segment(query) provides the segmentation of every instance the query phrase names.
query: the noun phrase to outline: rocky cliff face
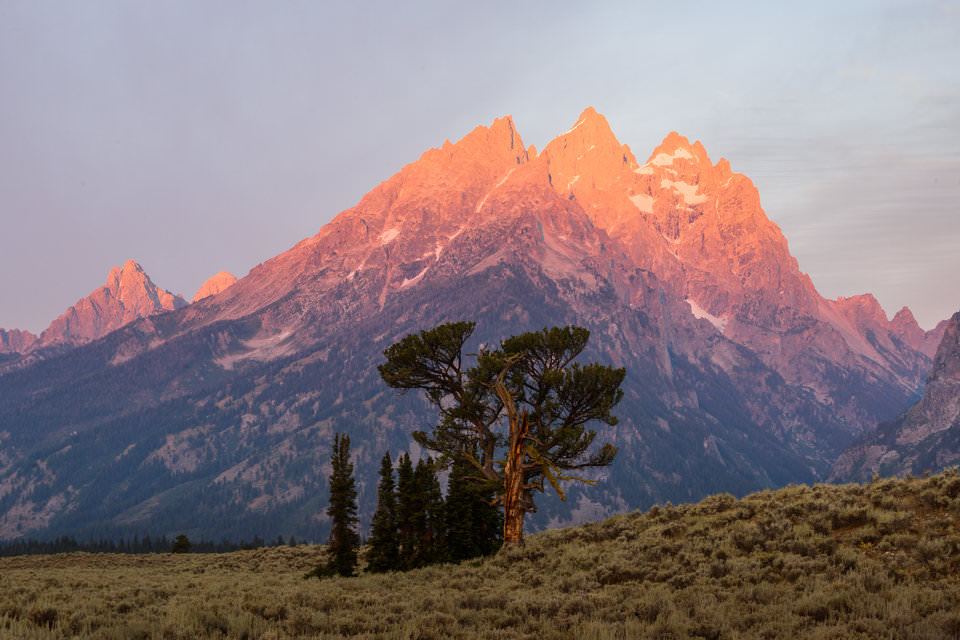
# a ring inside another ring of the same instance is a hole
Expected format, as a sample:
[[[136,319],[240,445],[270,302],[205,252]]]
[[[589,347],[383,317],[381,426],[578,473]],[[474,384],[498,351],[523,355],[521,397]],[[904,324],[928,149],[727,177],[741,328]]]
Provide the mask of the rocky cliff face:
[[[832,478],[839,481],[866,480],[876,473],[884,476],[935,471],[960,462],[960,311],[950,319],[946,327],[924,390],[922,399],[894,420],[881,424],[876,431],[862,438],[840,457],[834,466]]]
[[[477,344],[548,325],[577,323],[592,330],[590,358],[628,368],[619,426],[600,435],[620,448],[618,463],[600,473],[601,485],[572,491],[566,504],[544,501],[538,525],[581,520],[667,500],[689,500],[715,491],[742,491],[824,477],[838,452],[866,425],[903,410],[931,364],[907,316],[891,324],[871,298],[831,301],[821,298],[789,253],[781,231],[763,214],[754,185],[723,160],[713,165],[702,146],[671,133],[642,166],[597,112],[590,109],[541,153],[524,145],[509,116],[424,154],[320,230],[222,291],[174,313],[148,316],[50,360],[1,376],[0,537],[34,529],[79,532],[98,524],[122,531],[188,530],[208,536],[323,535],[322,503],[330,438],[335,430],[348,431],[356,449],[362,512],[367,518],[375,502],[375,472],[384,450],[414,449],[408,433],[434,419],[421,400],[388,391],[375,373],[385,347],[410,332],[452,320],[477,320]],[[205,530],[189,520],[202,512]]]

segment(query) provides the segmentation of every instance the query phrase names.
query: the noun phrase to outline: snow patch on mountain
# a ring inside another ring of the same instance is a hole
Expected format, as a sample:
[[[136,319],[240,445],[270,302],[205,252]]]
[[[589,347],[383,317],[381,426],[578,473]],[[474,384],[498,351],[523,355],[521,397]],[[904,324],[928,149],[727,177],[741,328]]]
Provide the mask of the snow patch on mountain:
[[[629,196],[630,201],[642,212],[647,213],[652,213],[653,211],[654,197],[647,194],[637,194],[635,195]]]
[[[511,168],[508,172],[501,180],[497,182],[493,188],[485,194],[476,207],[475,212],[479,213],[491,193],[501,186],[510,176],[515,170],[515,168]]]
[[[707,194],[697,194],[698,185],[696,185],[680,181],[672,181],[664,178],[661,182],[661,187],[665,188],[669,188],[679,192],[682,198],[686,204],[691,205],[700,204],[708,200]]]
[[[690,152],[683,148],[678,148],[672,153],[660,153],[648,163],[659,166],[668,166],[673,164],[676,159],[694,159],[694,156]]]
[[[400,233],[400,228],[391,228],[381,233],[379,238],[381,245],[386,245],[393,241]]]
[[[711,323],[716,329],[722,333],[725,331],[729,319],[725,317],[718,317],[710,313],[704,309],[694,300],[688,297],[685,301],[691,307],[691,311],[694,316],[699,319],[705,319]]]
[[[248,360],[253,360],[264,362],[294,353],[295,347],[292,341],[286,341],[293,333],[289,330],[277,334],[255,338],[243,342],[244,351],[237,353],[230,353],[214,360],[217,365],[226,370],[231,370],[237,362]]]
[[[586,118],[580,120],[576,123],[570,129],[566,131],[562,134],[560,135],[567,135],[571,133],[586,122]]]
[[[427,266],[418,273],[417,275],[412,278],[405,278],[401,284],[399,288],[402,290],[407,288],[419,282],[429,269],[429,266]]]

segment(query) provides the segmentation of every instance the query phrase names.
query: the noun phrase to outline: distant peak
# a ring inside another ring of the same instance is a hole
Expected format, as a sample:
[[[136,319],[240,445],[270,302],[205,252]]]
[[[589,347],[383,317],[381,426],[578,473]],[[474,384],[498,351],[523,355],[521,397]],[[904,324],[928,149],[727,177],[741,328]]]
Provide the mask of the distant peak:
[[[208,279],[197,292],[191,302],[195,302],[207,297],[218,294],[236,282],[237,278],[232,274],[226,271],[221,271]]]
[[[115,266],[110,270],[105,286],[116,294],[118,294],[120,290],[132,287],[137,288],[152,287],[154,286],[152,282],[141,265],[131,258],[125,262],[122,267]]]
[[[892,322],[899,325],[915,325],[919,326],[911,310],[907,306],[903,306],[894,316]]]
[[[856,316],[862,318],[868,317],[880,322],[884,323],[888,322],[887,317],[880,304],[873,294],[868,293],[847,297],[841,296],[837,298],[837,302],[850,311]]]
[[[577,122],[580,123],[593,122],[602,123],[603,125],[607,125],[607,121],[605,117],[594,109],[592,106],[587,106],[580,115]]]
[[[618,180],[622,172],[637,168],[636,159],[628,147],[618,141],[606,118],[592,107],[586,107],[571,128],[550,141],[540,155],[546,158],[550,168],[551,183],[565,192],[578,183],[578,190],[586,185],[611,185]]]
[[[688,138],[675,131],[671,131],[653,152],[646,164],[665,165],[671,165],[675,160],[680,158],[694,161],[700,164],[711,164],[703,145],[698,141],[691,144]]]
[[[479,125],[455,143],[445,140],[440,149],[430,149],[421,156],[421,160],[434,161],[443,158],[442,163],[447,164],[451,157],[474,158],[482,158],[499,157],[515,163],[527,162],[526,149],[510,115],[506,115],[495,119],[489,126]]]
[[[508,114],[503,116],[499,118],[495,118],[493,122],[490,127],[490,130],[493,131],[504,128],[508,130],[514,130],[514,124],[512,116]]]
[[[600,116],[593,106],[587,106],[580,115],[581,120],[594,116]]]
[[[667,150],[671,150],[680,147],[687,148],[691,148],[691,145],[687,137],[684,136],[675,131],[670,131],[659,146]]]
[[[560,136],[565,136],[571,134],[576,131],[591,139],[595,139],[599,137],[616,139],[606,118],[592,107],[587,107],[580,115],[572,127]]]

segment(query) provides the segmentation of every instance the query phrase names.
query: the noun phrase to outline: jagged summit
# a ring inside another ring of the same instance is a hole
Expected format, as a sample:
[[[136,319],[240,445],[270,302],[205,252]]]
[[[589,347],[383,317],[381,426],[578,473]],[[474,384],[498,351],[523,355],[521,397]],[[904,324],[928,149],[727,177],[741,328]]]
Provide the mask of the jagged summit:
[[[691,184],[703,184],[703,191],[714,189],[735,175],[730,168],[729,162],[723,158],[713,164],[704,146],[699,140],[692,143],[684,136],[672,130],[651,154],[638,173],[645,174],[660,174],[665,172],[676,181]]]
[[[629,147],[620,143],[603,115],[588,107],[570,129],[553,139],[544,149],[543,154],[549,163],[551,176],[558,178],[551,184],[559,190],[570,189],[580,180],[590,187],[604,189],[617,182],[623,170],[636,168],[637,162]]]
[[[105,288],[109,293],[123,305],[125,315],[130,319],[147,316],[159,310],[170,310],[184,306],[180,297],[158,287],[154,284],[141,265],[131,259],[126,262],[122,267],[113,267],[109,273]]]
[[[691,144],[688,138],[672,130],[663,140],[659,146],[653,151],[645,164],[670,165],[679,159],[686,159],[695,161],[702,164],[711,165],[710,160],[702,143],[698,141]]]
[[[518,163],[527,161],[528,157],[521,138],[515,127],[512,116],[507,115],[494,120],[490,126],[479,125],[455,143],[446,140],[439,149],[434,148],[427,151],[421,156],[420,161],[429,161],[439,158],[448,158],[452,155],[460,156],[471,154],[483,159],[492,156],[505,156],[510,157]]]
[[[572,127],[557,137],[557,139],[567,139],[574,137],[588,141],[592,144],[612,144],[620,146],[606,118],[592,107],[586,107]]]
[[[162,312],[183,308],[188,304],[182,297],[156,286],[139,263],[131,259],[120,266],[115,266],[109,271],[105,284],[80,300],[57,318],[38,336],[20,330],[0,331],[0,353],[32,354],[30,361],[37,359],[36,351],[51,347],[72,347],[94,340],[134,320]]]
[[[0,329],[0,354],[9,353],[21,353],[27,351],[37,341],[37,336],[28,331],[16,329],[8,330]]]
[[[106,284],[79,301],[51,323],[35,344],[34,348],[59,344],[80,344],[100,337],[134,320],[161,312],[178,309],[187,305],[186,301],[180,296],[159,288],[154,284],[141,265],[129,259],[122,267],[114,267],[109,271]]]

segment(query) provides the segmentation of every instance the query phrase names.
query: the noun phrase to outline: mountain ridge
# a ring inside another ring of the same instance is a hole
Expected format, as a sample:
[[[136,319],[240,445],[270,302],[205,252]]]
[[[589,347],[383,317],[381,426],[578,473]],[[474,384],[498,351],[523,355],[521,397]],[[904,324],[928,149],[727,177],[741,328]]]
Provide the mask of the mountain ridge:
[[[0,433],[6,457],[0,464],[0,537],[28,530],[73,531],[185,526],[193,508],[206,510],[211,535],[275,535],[263,526],[322,535],[325,524],[316,503],[324,493],[328,441],[335,430],[347,431],[356,447],[357,468],[375,468],[385,448],[419,455],[408,434],[432,419],[421,401],[387,392],[374,371],[384,347],[412,331],[464,318],[476,320],[478,344],[551,324],[581,324],[594,332],[587,357],[628,368],[620,426],[608,436],[621,450],[619,463],[599,473],[600,487],[573,490],[566,505],[547,500],[536,526],[556,525],[668,500],[686,500],[717,491],[739,492],[825,477],[840,450],[879,419],[895,416],[912,399],[931,362],[906,314],[893,324],[869,302],[825,301],[796,264],[778,227],[765,216],[753,183],[678,134],[669,135],[642,166],[597,111],[590,109],[539,153],[525,145],[509,116],[425,152],[304,241],[253,269],[226,290],[169,313],[147,316],[51,360],[0,375],[0,390],[11,402],[0,410]],[[361,512],[372,511],[372,480],[360,478]],[[29,437],[17,421],[25,416],[33,426]]]
[[[865,434],[837,459],[833,467],[831,479],[839,481],[864,481],[876,474],[887,476],[917,474],[941,469],[960,461],[960,311],[947,321],[941,342],[937,349],[932,368],[927,377],[922,398],[894,419],[880,424],[876,430]]]

